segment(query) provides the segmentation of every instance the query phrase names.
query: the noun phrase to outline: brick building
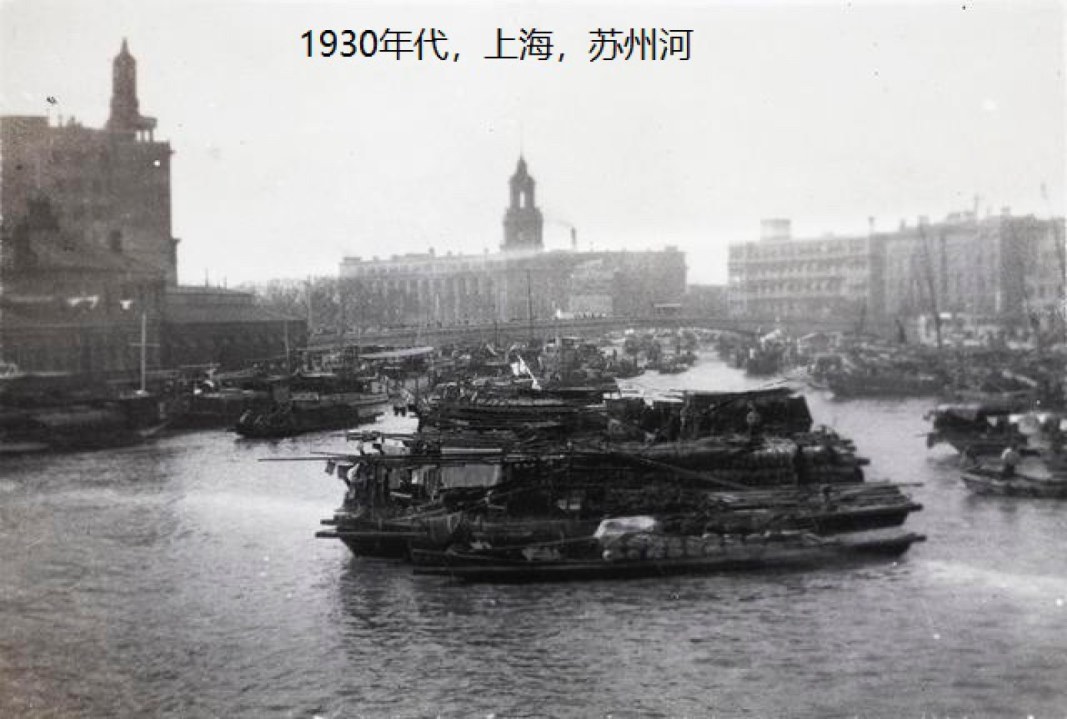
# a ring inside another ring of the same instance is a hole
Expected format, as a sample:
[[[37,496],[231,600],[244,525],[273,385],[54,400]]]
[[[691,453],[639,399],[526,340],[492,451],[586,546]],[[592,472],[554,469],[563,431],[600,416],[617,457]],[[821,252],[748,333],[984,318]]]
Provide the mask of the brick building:
[[[10,221],[26,213],[30,199],[41,195],[49,198],[61,226],[89,245],[109,249],[120,245],[124,254],[163,271],[169,285],[177,284],[177,241],[171,234],[170,144],[154,140],[155,119],[141,116],[136,91],[136,64],[124,40],[120,54],[114,59],[111,113],[105,129],[86,128],[72,119],[54,126],[46,117],[14,116],[0,117],[0,217]]]
[[[165,281],[164,272],[124,252],[121,246],[106,249],[93,245],[81,236],[63,230],[47,198],[30,199],[26,212],[9,232],[5,226],[0,244],[0,359],[26,370],[109,375],[135,374],[140,368],[140,344],[145,331],[147,366],[159,366],[159,344]]]
[[[149,369],[187,364],[219,363],[234,367],[282,350],[286,340],[301,342],[307,331],[303,319],[285,319],[255,306],[253,294],[180,287],[177,282],[177,241],[171,233],[171,149],[169,143],[155,141],[156,119],[141,115],[136,82],[136,63],[125,40],[113,62],[110,116],[103,129],[86,128],[72,119],[54,124],[43,116],[0,116],[0,361],[13,362],[29,372],[50,370],[96,374],[124,373],[139,368],[140,354],[130,346],[141,339],[141,312],[145,312],[149,347],[146,358]]]

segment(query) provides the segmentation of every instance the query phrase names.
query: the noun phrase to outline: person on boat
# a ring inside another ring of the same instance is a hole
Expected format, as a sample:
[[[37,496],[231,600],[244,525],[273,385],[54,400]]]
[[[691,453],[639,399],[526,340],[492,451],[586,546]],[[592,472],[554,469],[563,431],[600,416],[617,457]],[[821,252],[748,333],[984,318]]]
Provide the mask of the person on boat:
[[[1003,477],[1008,478],[1015,476],[1016,468],[1020,460],[1020,455],[1017,441],[1013,441],[1001,454],[1002,468],[1001,473]]]
[[[747,404],[748,411],[745,418],[749,441],[755,441],[759,438],[762,419],[753,402],[749,401]]]

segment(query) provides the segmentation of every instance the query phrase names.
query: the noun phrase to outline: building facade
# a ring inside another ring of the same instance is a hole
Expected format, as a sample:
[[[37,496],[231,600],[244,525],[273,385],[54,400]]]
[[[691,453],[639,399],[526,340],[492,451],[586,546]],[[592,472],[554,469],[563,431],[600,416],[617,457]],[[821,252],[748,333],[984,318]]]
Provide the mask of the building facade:
[[[141,366],[141,344],[145,347],[145,364],[149,369],[158,367],[165,280],[163,272],[125,253],[120,247],[106,249],[95,246],[77,234],[64,231],[47,198],[30,200],[26,212],[10,231],[4,227],[0,275],[0,359],[28,371],[116,376],[137,374]]]
[[[143,325],[146,366],[152,370],[188,364],[219,364],[232,367],[284,350],[287,336],[295,344],[307,335],[303,319],[285,319],[255,306],[253,294],[182,287],[177,282],[177,241],[171,234],[171,147],[155,140],[156,119],[141,115],[137,92],[136,62],[124,41],[113,63],[110,115],[103,129],[86,128],[72,119],[53,125],[46,116],[0,116],[0,359],[28,371],[53,371],[105,375],[129,373],[139,368]]]
[[[773,221],[774,238],[732,245],[729,250],[729,288],[731,311],[739,315],[782,319],[819,316],[844,318],[861,316],[871,323],[892,323],[938,312],[997,320],[1003,323],[1025,321],[1045,327],[1062,320],[1065,276],[1063,218],[1041,220],[1032,216],[1013,216],[1006,207],[999,215],[979,218],[972,212],[955,213],[936,223],[923,216],[912,226],[904,222],[893,232],[870,232],[864,236],[791,239],[782,236],[781,220]]]
[[[999,320],[1011,323],[1034,321],[1047,327],[1064,297],[1063,220],[1044,220],[1031,216],[1013,216],[1006,207],[1000,214],[980,218],[971,212],[954,213],[935,223],[922,216],[914,226],[902,225],[897,231],[879,236],[885,258],[885,314],[891,318],[910,318],[935,312]]]
[[[295,351],[307,345],[307,322],[257,305],[255,294],[213,287],[178,286],[166,292],[166,312],[163,318],[161,356],[163,366],[175,368],[186,366],[209,364],[225,369],[241,368],[287,356],[295,356]]]
[[[768,318],[854,318],[859,322],[882,311],[883,300],[880,281],[881,261],[878,245],[870,236],[824,237],[809,239],[792,239],[788,220],[776,219],[763,222],[760,241],[730,245],[728,259],[728,281],[730,310],[735,315]]]
[[[339,274],[348,322],[357,327],[435,326],[525,321],[570,315],[650,317],[656,305],[682,302],[686,289],[685,255],[671,246],[662,251],[612,252],[543,251],[541,210],[535,205],[534,181],[522,156],[509,182],[510,200],[504,219],[504,237],[500,252],[477,255],[439,255],[435,253],[395,255],[387,259],[344,257]]]
[[[6,116],[0,119],[0,217],[13,224],[27,212],[28,204],[34,197],[48,196],[61,225],[89,245],[109,250],[120,247],[123,253],[164,272],[169,285],[177,284],[177,242],[171,231],[170,144],[154,140],[155,119],[140,116],[136,88],[136,63],[124,41],[119,55],[114,59],[111,114],[104,129],[86,128],[72,118],[54,126],[46,116]]]

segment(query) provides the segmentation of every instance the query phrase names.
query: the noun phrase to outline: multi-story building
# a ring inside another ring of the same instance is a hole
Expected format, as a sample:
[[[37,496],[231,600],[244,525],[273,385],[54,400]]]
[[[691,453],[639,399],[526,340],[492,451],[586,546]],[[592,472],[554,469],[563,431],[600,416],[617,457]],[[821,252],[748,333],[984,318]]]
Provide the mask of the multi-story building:
[[[542,319],[567,314],[648,317],[657,305],[682,302],[686,287],[685,255],[671,246],[662,251],[614,252],[543,251],[542,213],[535,203],[533,178],[529,175],[526,162],[521,156],[515,174],[509,179],[510,201],[504,217],[504,237],[500,252],[475,255],[437,254],[432,250],[424,254],[395,255],[387,259],[346,257],[340,265],[340,278],[346,304],[353,308],[347,321],[359,327],[445,325]]]
[[[855,318],[857,322],[881,312],[883,299],[880,291],[881,261],[877,245],[869,235],[840,237],[831,236],[809,239],[792,239],[789,220],[775,219],[762,222],[761,240],[730,245],[728,259],[728,283],[730,308],[734,314],[762,318]]]
[[[104,129],[87,128],[71,119],[53,125],[46,116],[0,116],[0,359],[30,371],[57,370],[81,373],[124,373],[136,368],[141,354],[132,346],[141,341],[141,315],[145,316],[148,368],[214,363],[235,366],[282,351],[287,334],[295,344],[307,334],[303,319],[281,318],[254,305],[253,295],[177,285],[177,241],[171,234],[171,149],[169,143],[155,141],[156,119],[140,115],[136,83],[136,64],[125,41],[114,59],[110,116]]]
[[[731,309],[735,314],[772,318],[817,317],[864,318],[873,323],[902,321],[937,312],[1016,322],[1023,320],[1043,326],[1062,320],[1065,276],[1063,218],[1044,220],[1029,216],[1013,216],[1006,207],[999,216],[978,217],[972,212],[955,213],[935,223],[922,216],[914,226],[903,222],[895,232],[874,232],[861,236],[789,240],[787,220],[765,222],[761,241],[730,245],[729,268]]]
[[[171,233],[170,144],[154,140],[155,119],[141,116],[136,91],[136,63],[124,41],[119,55],[114,59],[111,114],[104,129],[86,128],[72,118],[56,126],[41,116],[7,116],[0,119],[0,147],[4,153],[0,162],[0,217],[11,222],[26,213],[29,201],[38,196],[48,196],[61,226],[91,245],[110,250],[120,246],[124,254],[163,271],[169,285],[177,284],[176,240]]]
[[[26,370],[114,375],[133,374],[140,368],[141,342],[145,345],[146,365],[159,367],[159,343],[165,280],[163,272],[125,253],[121,247],[101,248],[62,228],[47,198],[31,200],[17,224],[1,238],[3,252],[0,261],[0,359]]]
[[[1063,220],[1043,220],[1030,216],[1013,216],[1006,207],[999,215],[979,218],[972,212],[955,213],[936,223],[922,216],[914,227],[902,224],[898,231],[879,236],[884,255],[885,314],[891,318],[909,318],[935,311],[984,318],[994,318],[1011,322],[1034,321],[1047,325],[1064,297]]]

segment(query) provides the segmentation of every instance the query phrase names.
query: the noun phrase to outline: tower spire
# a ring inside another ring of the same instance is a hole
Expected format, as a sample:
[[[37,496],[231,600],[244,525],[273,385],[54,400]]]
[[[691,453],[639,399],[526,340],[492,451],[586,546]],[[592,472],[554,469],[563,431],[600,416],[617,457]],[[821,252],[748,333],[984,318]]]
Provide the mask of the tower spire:
[[[124,133],[151,132],[155,126],[155,119],[140,115],[136,84],[136,61],[129,51],[127,38],[123,37],[119,54],[113,60],[111,111],[106,127],[111,131]]]
[[[520,153],[515,172],[509,180],[510,200],[504,219],[505,234],[502,250],[541,250],[543,246],[543,217],[535,202],[535,181],[529,174],[524,156]]]

